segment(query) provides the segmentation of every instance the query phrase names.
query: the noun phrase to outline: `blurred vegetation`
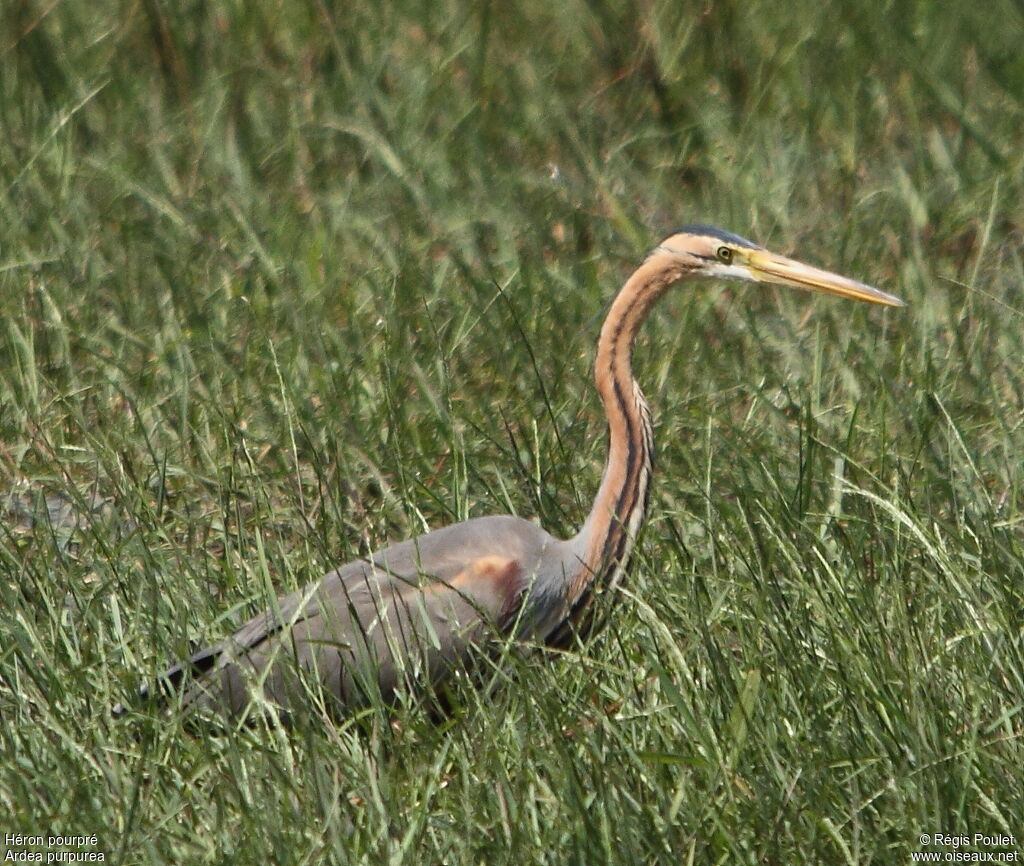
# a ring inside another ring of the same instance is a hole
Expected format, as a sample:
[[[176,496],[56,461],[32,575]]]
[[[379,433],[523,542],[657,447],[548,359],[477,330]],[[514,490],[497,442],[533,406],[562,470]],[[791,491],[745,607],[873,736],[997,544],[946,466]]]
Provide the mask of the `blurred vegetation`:
[[[877,2],[853,6],[719,2],[428,3],[9,0],[0,11],[0,793],[8,833],[96,833],[109,862],[906,863],[921,833],[1024,834],[1022,428],[1024,6]],[[604,426],[589,375],[603,305],[648,246],[679,223],[710,222],[904,296],[911,307],[891,312],[740,285],[680,290],[650,321],[636,363],[660,426],[653,508],[633,577],[599,639],[564,656],[510,663],[507,680],[438,726],[414,706],[332,728],[315,716],[292,731],[257,729],[204,738],[163,717],[113,721],[109,708],[196,642],[214,640],[274,596],[385,542],[481,513],[513,511],[568,535],[585,514],[604,459]]]

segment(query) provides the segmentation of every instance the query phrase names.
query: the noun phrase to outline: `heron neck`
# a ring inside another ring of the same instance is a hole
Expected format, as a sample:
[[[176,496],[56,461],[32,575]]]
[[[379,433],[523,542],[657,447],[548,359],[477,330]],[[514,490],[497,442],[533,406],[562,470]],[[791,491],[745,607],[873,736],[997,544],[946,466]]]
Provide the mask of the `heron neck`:
[[[646,514],[653,453],[653,432],[650,411],[632,371],[632,350],[638,331],[653,305],[681,275],[678,270],[668,269],[658,256],[652,256],[628,280],[614,300],[601,330],[595,365],[595,382],[607,416],[609,441],[607,458],[600,486],[590,513],[574,544],[582,566],[570,583],[568,600],[575,609],[583,598],[587,600],[594,585],[615,586],[626,570],[635,539]]]

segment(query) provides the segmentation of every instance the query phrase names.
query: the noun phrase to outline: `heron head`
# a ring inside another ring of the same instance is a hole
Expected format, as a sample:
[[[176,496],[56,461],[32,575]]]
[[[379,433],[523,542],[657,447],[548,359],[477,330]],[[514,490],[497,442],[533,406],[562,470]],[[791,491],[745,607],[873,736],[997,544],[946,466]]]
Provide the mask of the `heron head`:
[[[790,286],[888,306],[905,306],[905,301],[873,287],[774,253],[742,237],[710,225],[689,225],[682,227],[661,241],[652,253],[671,256],[688,275],[693,277],[738,279],[769,284]]]

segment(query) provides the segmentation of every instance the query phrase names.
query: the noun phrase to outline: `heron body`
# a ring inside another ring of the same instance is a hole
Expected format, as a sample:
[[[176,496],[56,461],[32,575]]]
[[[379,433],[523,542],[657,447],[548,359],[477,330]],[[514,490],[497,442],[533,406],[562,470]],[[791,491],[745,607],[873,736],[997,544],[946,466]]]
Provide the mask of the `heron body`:
[[[673,285],[692,278],[721,277],[798,287],[889,306],[903,306],[902,301],[877,289],[772,253],[747,240],[709,225],[683,227],[663,240],[628,279],[613,300],[599,335],[594,378],[608,420],[608,456],[594,504],[579,533],[569,540],[558,540],[535,524],[514,516],[488,516],[445,527],[388,547],[328,573],[319,582],[283,597],[220,644],[203,650],[159,677],[164,689],[182,689],[182,705],[186,710],[207,709],[238,717],[250,706],[272,704],[289,714],[310,700],[311,687],[326,696],[332,712],[340,714],[378,699],[391,702],[400,692],[427,693],[439,688],[456,671],[469,667],[475,654],[499,637],[561,647],[589,629],[594,591],[616,587],[627,567],[636,536],[646,514],[653,453],[653,431],[650,410],[632,373],[632,350],[639,328],[657,300]]]

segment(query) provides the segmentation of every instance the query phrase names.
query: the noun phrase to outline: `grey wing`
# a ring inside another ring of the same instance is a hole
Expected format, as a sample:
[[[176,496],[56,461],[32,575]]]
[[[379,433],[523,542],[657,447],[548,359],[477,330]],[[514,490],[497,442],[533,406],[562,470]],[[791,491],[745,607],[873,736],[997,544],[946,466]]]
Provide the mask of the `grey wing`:
[[[377,695],[389,702],[399,690],[435,687],[454,668],[463,664],[472,647],[505,630],[516,619],[522,599],[555,540],[533,524],[515,517],[483,518],[429,533],[328,573],[320,582],[285,597],[272,609],[248,622],[225,643],[195,655],[188,665],[205,673],[189,685],[184,697],[186,706],[227,709],[232,716],[242,712],[258,692],[285,710],[310,702],[310,686],[321,690],[337,710],[366,705]]]

